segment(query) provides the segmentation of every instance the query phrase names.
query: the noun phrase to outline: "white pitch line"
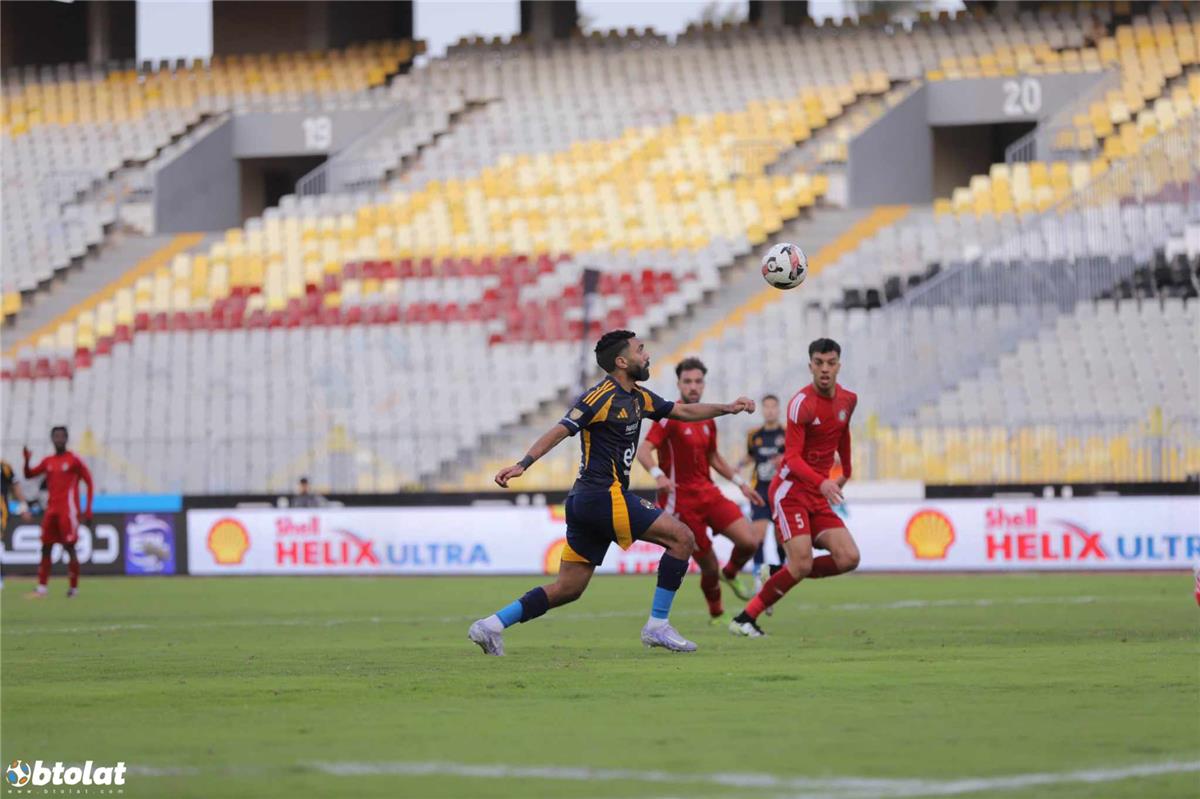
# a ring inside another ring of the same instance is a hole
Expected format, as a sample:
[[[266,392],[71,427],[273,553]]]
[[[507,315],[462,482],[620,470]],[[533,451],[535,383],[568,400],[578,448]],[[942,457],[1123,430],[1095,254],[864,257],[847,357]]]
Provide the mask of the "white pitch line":
[[[1088,769],[1054,773],[1029,773],[1003,776],[945,779],[846,777],[791,777],[760,773],[719,772],[705,773],[684,773],[650,770],[536,766],[489,765],[446,762],[317,762],[298,763],[296,769],[341,778],[378,776],[415,777],[433,776],[496,780],[532,780],[582,782],[636,782],[679,786],[688,784],[769,792],[792,799],[914,799],[918,797],[957,796],[983,792],[1009,792],[1044,786],[1070,784],[1101,784],[1141,778],[1200,772],[1200,761],[1170,761],[1104,769]],[[193,777],[215,774],[211,768],[130,766],[129,774],[146,777]],[[273,772],[269,767],[234,767],[215,771],[230,776],[259,776]]]
[[[631,770],[560,767],[531,767],[425,762],[360,763],[342,762],[313,764],[318,771],[337,777],[368,776],[442,776],[489,779],[520,779],[582,781],[622,781],[673,784],[697,783],[732,788],[800,792],[799,797],[829,796],[838,799],[898,799],[902,797],[951,796],[990,791],[1015,791],[1040,786],[1077,783],[1096,784],[1169,774],[1200,772],[1200,761],[1180,762],[1173,761],[1109,769],[1080,770],[1060,773],[1038,773],[945,780],[915,779],[889,779],[850,777],[811,778],[748,773],[703,773],[697,774]]]
[[[3,635],[75,634],[166,629],[170,630],[251,627],[331,627],[355,624],[455,624],[473,621],[477,616],[458,616],[386,618],[375,616],[324,619],[307,617],[214,620],[165,624],[125,623],[63,627],[46,626],[12,627],[12,621],[3,631]],[[1137,597],[1095,596],[1083,595],[1067,597],[1036,597],[953,599],[922,599],[902,600],[880,603],[845,603],[826,605],[811,603],[788,604],[787,608],[802,611],[873,611],[1035,605],[1076,605],[1103,602],[1127,602]],[[642,618],[645,611],[580,612],[557,612],[544,617],[544,621],[573,621],[618,618]],[[703,616],[699,610],[676,611],[676,616]]]

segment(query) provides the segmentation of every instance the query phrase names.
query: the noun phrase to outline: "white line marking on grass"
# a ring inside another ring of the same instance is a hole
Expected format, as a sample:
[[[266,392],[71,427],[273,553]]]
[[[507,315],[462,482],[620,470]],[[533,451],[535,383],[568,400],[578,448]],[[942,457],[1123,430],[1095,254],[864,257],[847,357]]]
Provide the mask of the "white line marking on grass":
[[[591,782],[596,781],[619,781],[676,784],[697,783],[731,788],[788,791],[787,795],[805,799],[828,797],[832,799],[899,799],[903,797],[951,796],[990,791],[1017,791],[1039,786],[1080,783],[1096,784],[1172,774],[1200,772],[1200,761],[1180,762],[1171,761],[1118,768],[1081,770],[1057,773],[1038,773],[946,780],[839,777],[821,778],[793,777],[748,773],[679,773],[622,769],[595,769],[583,767],[533,767],[432,762],[319,762],[312,764],[317,771],[336,777],[372,776],[440,776],[491,779],[519,779]]]
[[[10,621],[3,631],[4,635],[66,634],[137,631],[157,629],[179,630],[185,629],[285,627],[333,627],[357,624],[389,624],[406,625],[429,624],[456,624],[473,621],[477,616],[458,616],[385,618],[377,616],[339,618],[287,617],[193,621],[180,620],[167,623],[116,623],[91,626],[15,626]],[[1102,602],[1127,602],[1136,597],[1082,595],[1078,596],[956,599],[914,599],[877,603],[844,603],[824,605],[816,603],[788,604],[788,608],[803,611],[875,611],[944,608],[983,608],[1000,606],[1049,605],[1078,605]],[[567,611],[547,615],[543,621],[579,621],[620,618],[642,618],[645,611],[579,612]],[[676,610],[676,616],[708,616],[700,610]]]

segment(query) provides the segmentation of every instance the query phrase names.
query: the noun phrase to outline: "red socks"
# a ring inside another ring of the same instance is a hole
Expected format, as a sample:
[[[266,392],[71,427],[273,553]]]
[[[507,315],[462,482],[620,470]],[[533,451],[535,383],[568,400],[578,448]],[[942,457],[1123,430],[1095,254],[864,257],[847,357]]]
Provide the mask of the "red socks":
[[[69,587],[73,589],[77,588],[79,579],[80,569],[80,565],[77,558],[69,561],[68,565]]]
[[[752,619],[756,619],[766,608],[774,604],[793,587],[799,582],[785,567],[778,571],[765,583],[760,591],[748,604],[745,611]]]
[[[720,616],[723,612],[723,608],[719,583],[719,578],[715,575],[708,576],[702,574],[700,581],[701,589],[706,599],[711,617]]]
[[[834,576],[840,574],[841,572],[831,555],[824,555],[814,559],[809,578],[820,578]]]
[[[742,548],[735,547],[730,556],[729,560],[722,569],[722,573],[726,579],[732,580],[739,574],[744,566],[755,553],[755,549],[750,547]]]
[[[47,585],[51,569],[51,560],[49,556],[45,556],[41,558],[38,569],[38,583],[41,587]]]

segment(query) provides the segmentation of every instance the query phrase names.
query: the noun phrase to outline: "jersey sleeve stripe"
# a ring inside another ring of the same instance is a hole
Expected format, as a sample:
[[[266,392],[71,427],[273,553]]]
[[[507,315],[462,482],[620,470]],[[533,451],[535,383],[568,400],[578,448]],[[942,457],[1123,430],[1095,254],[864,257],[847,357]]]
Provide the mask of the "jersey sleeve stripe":
[[[584,398],[584,402],[589,405],[594,404],[605,392],[616,389],[614,385],[606,380],[602,383],[590,391]]]
[[[799,392],[792,400],[789,406],[788,415],[789,420],[795,423],[799,423],[799,416],[800,408],[807,395]]]

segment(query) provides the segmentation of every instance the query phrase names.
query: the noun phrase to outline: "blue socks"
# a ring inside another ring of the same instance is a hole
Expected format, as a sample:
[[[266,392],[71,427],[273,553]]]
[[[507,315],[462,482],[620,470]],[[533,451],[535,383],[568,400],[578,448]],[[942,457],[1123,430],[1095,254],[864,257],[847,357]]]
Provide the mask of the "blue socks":
[[[764,544],[760,542],[753,556],[753,564],[756,572],[759,567],[765,562]]]
[[[504,607],[495,614],[505,628],[509,627],[519,622],[523,623],[538,618],[549,610],[549,601],[544,589],[539,586],[529,591],[519,599]]]
[[[656,590],[654,594],[650,615],[652,619],[666,620],[676,593],[688,568],[688,561],[676,558],[668,553],[664,553],[659,564]]]
[[[521,621],[522,607],[520,601],[514,601],[497,612],[496,615],[504,626],[506,628]]]

